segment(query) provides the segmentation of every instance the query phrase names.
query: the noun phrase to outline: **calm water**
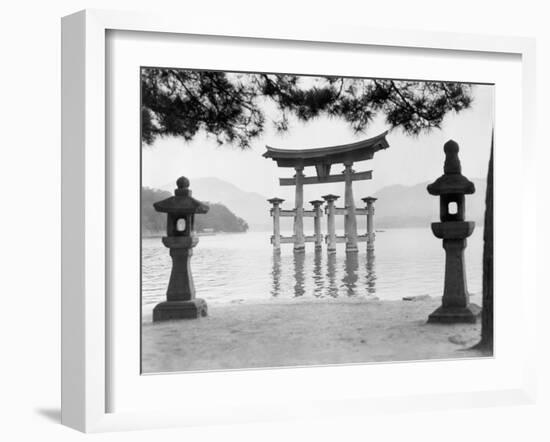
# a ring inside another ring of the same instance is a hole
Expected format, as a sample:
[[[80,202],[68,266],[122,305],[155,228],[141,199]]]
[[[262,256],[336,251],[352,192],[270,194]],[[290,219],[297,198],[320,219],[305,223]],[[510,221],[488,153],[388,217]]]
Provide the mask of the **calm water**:
[[[279,298],[376,297],[382,300],[393,300],[408,296],[424,295],[441,296],[444,273],[444,254],[441,241],[435,238],[429,229],[389,229],[377,233],[374,253],[366,254],[366,243],[360,243],[360,253],[346,255],[343,244],[338,244],[337,254],[327,255],[325,248],[319,253],[314,252],[312,243],[306,244],[306,253],[294,255],[291,244],[282,244],[280,255],[274,254],[269,240],[271,232],[253,232],[242,234],[223,234],[212,236],[202,236],[194,252],[191,263],[198,297],[203,298],[210,302],[236,302],[240,300],[261,300],[275,297]],[[143,308],[146,313],[158,302],[164,299],[171,266],[168,250],[162,244],[160,238],[143,238]],[[465,252],[468,287],[474,301],[479,303],[481,298],[482,250],[482,230],[477,226]]]

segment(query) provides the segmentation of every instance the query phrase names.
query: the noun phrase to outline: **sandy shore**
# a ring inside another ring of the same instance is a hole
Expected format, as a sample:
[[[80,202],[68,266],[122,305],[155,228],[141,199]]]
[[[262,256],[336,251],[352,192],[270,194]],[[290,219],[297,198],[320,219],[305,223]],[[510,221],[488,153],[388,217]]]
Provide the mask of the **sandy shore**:
[[[427,316],[440,304],[440,299],[426,299],[414,301],[377,301],[350,299],[328,299],[323,300],[299,301],[295,300],[283,301],[278,300],[252,303],[210,304],[208,317],[192,320],[173,321],[153,324],[149,319],[144,321],[142,331],[143,373],[174,371],[227,369],[311,365],[472,357],[483,356],[478,352],[467,349],[479,340],[480,324],[439,325],[426,323]]]

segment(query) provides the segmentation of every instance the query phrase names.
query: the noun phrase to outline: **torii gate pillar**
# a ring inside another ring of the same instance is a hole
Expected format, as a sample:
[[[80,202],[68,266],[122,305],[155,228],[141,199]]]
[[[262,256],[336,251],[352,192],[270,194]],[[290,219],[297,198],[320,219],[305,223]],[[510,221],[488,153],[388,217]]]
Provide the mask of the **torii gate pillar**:
[[[304,177],[303,168],[299,166],[295,168],[296,172],[295,177],[295,206],[294,229],[294,252],[305,252],[305,243],[303,223],[304,214],[303,213],[303,181]]]
[[[273,219],[273,234],[271,238],[272,243],[275,251],[280,251],[281,238],[280,229],[280,217],[281,209],[280,204],[285,200],[280,198],[273,198],[267,200],[274,206],[271,210],[271,214]]]
[[[374,197],[366,197],[361,199],[366,203],[367,219],[367,250],[374,250],[375,233],[374,224],[374,215],[375,213],[374,202],[378,199]]]
[[[327,234],[326,238],[327,248],[327,252],[330,254],[336,252],[336,243],[335,220],[335,201],[340,197],[336,195],[329,194],[322,197],[327,203],[325,208],[325,212],[327,215]]]
[[[344,172],[345,180],[345,210],[346,208],[345,220],[346,252],[358,252],[357,222],[355,210],[356,210],[353,193],[353,174],[354,172],[352,168],[353,162],[347,160],[344,164],[345,168]]]

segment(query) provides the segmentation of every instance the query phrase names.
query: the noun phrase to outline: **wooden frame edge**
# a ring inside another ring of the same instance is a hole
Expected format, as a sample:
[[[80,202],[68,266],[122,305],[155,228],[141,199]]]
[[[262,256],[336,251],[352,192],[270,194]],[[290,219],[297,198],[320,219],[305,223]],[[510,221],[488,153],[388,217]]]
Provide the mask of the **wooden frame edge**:
[[[105,416],[105,198],[105,158],[104,143],[104,119],[98,118],[97,110],[105,108],[104,87],[104,62],[97,66],[97,59],[104,59],[104,29],[101,24],[93,23],[88,11],[80,11],[62,19],[62,95],[62,176],[61,193],[62,230],[61,237],[62,267],[61,288],[62,292],[61,363],[61,423],[81,431],[89,431]]]

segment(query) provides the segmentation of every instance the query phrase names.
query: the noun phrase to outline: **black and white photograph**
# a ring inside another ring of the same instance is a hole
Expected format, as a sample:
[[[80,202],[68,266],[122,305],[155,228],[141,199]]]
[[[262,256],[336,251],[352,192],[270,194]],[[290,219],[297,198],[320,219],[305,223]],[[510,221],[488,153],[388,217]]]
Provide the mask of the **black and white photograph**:
[[[279,73],[213,71],[181,68],[141,67],[141,367],[144,374],[153,373],[352,364],[490,357],[493,353],[493,247],[492,178],[494,111],[494,85],[409,79],[341,77]]]

